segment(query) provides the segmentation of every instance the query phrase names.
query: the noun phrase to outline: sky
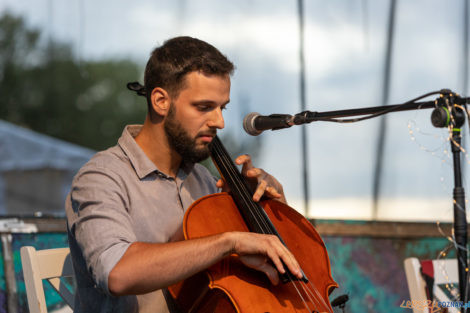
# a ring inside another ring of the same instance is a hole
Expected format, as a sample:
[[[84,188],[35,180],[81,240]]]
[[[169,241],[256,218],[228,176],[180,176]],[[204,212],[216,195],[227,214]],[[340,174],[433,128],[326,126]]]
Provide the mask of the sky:
[[[117,1],[0,0],[0,12],[7,10],[25,16],[29,25],[42,29],[46,35],[72,44],[76,56],[82,59],[129,58],[144,66],[151,50],[173,36],[190,35],[207,41],[217,47],[237,65],[232,81],[231,103],[226,114],[227,131],[244,140],[254,140],[241,130],[243,116],[250,112],[294,114],[300,112],[299,79],[299,41],[297,1],[242,0],[238,1],[193,0],[163,1]],[[306,89],[307,109],[320,112],[382,105],[383,75],[389,1],[339,0],[325,1],[305,1],[305,29]],[[433,128],[430,123],[431,110],[387,114],[387,125],[382,196],[379,205],[378,218],[384,220],[448,221],[452,219],[452,163],[448,153],[449,146],[447,130]],[[398,104],[425,93],[447,87],[465,95],[468,86],[463,86],[463,1],[414,0],[404,1],[397,0],[389,104]],[[311,197],[308,216],[313,218],[372,219],[372,181],[379,120],[374,119],[354,124],[342,124],[317,122],[307,125],[310,191]],[[256,159],[256,164],[271,173],[282,182],[290,204],[303,213],[302,195],[300,126],[289,129],[263,132],[261,153]]]

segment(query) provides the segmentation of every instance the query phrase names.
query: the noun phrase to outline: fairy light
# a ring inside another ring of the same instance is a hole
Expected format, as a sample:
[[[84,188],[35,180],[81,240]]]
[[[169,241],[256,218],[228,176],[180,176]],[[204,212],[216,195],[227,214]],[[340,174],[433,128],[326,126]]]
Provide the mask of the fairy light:
[[[447,162],[446,161],[445,157],[439,155],[437,152],[441,151],[444,155],[448,156],[448,152],[445,146],[447,146],[447,137],[445,138],[441,135],[429,133],[422,131],[416,124],[416,120],[409,120],[407,125],[408,129],[408,132],[410,136],[410,140],[416,144],[417,144],[419,149],[428,153],[438,158],[443,162]],[[435,148],[429,148],[422,144],[416,135],[420,135],[424,137],[431,137],[441,142],[441,144]]]
[[[468,247],[460,247],[455,240],[454,231],[452,227],[451,236],[445,235],[441,227],[439,222],[436,222],[439,232],[451,243],[443,249],[438,255],[438,259],[445,258],[449,249],[453,247],[457,248],[461,248],[468,252]],[[453,137],[453,126],[454,118],[451,114],[451,122],[448,128],[448,135],[445,141],[450,143],[451,141],[454,146],[458,147],[459,150],[465,157],[467,164],[470,164],[470,159],[466,149],[460,144],[455,141]],[[447,282],[445,286],[449,293],[456,300],[460,299],[460,295],[458,290],[450,280],[447,272],[443,263],[440,264],[440,269]],[[450,154],[448,149],[443,149],[443,157],[450,159]],[[460,210],[464,209],[453,199],[453,204]],[[451,111],[450,105],[448,99],[446,99],[446,105],[449,111]],[[443,158],[441,158],[442,163],[449,163]],[[468,273],[469,269],[466,267],[464,272]],[[443,185],[444,180],[441,176],[441,184]],[[467,198],[464,202],[468,202]],[[436,154],[431,154],[434,156]]]
[[[445,288],[453,298],[452,300],[456,300],[460,299],[458,290],[456,287],[452,281],[451,283],[449,276],[445,267],[443,263],[439,263],[439,268],[442,274],[446,281],[444,285]],[[440,252],[437,258],[439,260],[447,255],[447,251],[454,246],[453,244],[449,244],[441,251]],[[452,238],[449,238],[449,236],[446,236],[446,237],[452,241]]]
[[[439,158],[442,165],[452,166],[453,158],[449,148],[449,144],[453,144],[464,155],[465,163],[470,164],[470,157],[466,149],[460,144],[456,142],[453,136],[455,120],[454,115],[450,115],[451,120],[450,124],[447,128],[447,136],[432,134],[428,134],[422,131],[416,124],[416,120],[408,120],[408,131],[411,141],[418,146],[419,149],[428,153],[434,157]],[[447,257],[450,250],[454,248],[463,250],[468,252],[468,248],[459,246],[455,239],[454,228],[451,229],[451,235],[445,234],[438,220],[436,224],[438,230],[442,236],[448,240],[449,244],[447,245],[438,253],[437,260],[439,260]],[[455,284],[451,282],[444,264],[445,263],[439,262],[442,275],[446,280],[445,287],[451,296],[456,300],[460,299],[459,291]],[[432,136],[442,144],[435,149],[431,149],[422,144],[417,135],[427,136],[428,137]],[[462,109],[469,117],[470,111],[459,105],[456,105],[449,100],[455,95],[453,94],[445,95],[441,94],[440,97],[444,99],[444,105],[450,113],[452,110],[452,106]],[[449,187],[445,178],[441,175],[440,180],[441,185],[445,191],[449,191]],[[464,208],[456,203],[454,199],[454,204],[458,209],[463,210]],[[465,267],[465,272],[469,273],[469,268]],[[436,107],[438,107],[438,100],[436,99]],[[470,282],[470,275],[467,276]],[[468,203],[467,198],[464,203]]]

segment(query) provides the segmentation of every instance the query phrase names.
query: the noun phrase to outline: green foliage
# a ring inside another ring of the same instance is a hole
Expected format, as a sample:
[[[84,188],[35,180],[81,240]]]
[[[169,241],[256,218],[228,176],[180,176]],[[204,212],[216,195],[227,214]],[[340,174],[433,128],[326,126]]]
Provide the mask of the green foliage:
[[[52,41],[42,45],[40,31],[28,28],[22,18],[6,13],[0,18],[0,118],[67,141],[98,150],[114,145],[125,124],[142,122],[146,111],[145,99],[136,96],[126,89],[126,82],[139,80],[141,75],[138,64],[127,60],[78,61],[74,59],[70,45]]]
[[[6,13],[0,17],[0,118],[45,134],[97,150],[102,150],[115,144],[126,124],[143,123],[147,108],[145,97],[137,96],[126,88],[127,81],[139,81],[142,75],[140,66],[129,60],[109,60],[91,61],[75,59],[70,45],[52,40],[43,40],[40,30],[28,28],[23,18]],[[255,156],[260,148],[260,141],[258,137],[243,143],[225,130],[222,140],[233,157],[248,152]],[[216,171],[207,160],[204,165],[208,166],[216,175]]]

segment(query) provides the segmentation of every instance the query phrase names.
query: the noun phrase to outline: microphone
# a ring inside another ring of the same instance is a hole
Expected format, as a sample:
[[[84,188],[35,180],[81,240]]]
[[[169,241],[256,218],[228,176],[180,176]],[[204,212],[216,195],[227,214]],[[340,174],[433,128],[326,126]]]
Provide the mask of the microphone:
[[[269,129],[274,130],[291,127],[294,124],[292,115],[282,114],[274,114],[267,116],[263,116],[255,112],[253,112],[246,115],[243,121],[243,128],[249,135],[256,136],[260,134],[265,130]]]

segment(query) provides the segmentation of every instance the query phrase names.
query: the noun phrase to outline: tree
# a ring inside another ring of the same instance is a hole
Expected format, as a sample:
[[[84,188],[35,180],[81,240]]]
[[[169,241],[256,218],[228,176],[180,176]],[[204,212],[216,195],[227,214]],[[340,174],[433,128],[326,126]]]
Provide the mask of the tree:
[[[125,124],[142,122],[146,111],[145,100],[137,97],[126,89],[126,82],[138,80],[141,75],[138,64],[128,60],[76,61],[73,56],[70,45],[52,41],[42,45],[40,31],[27,28],[22,18],[6,13],[0,19],[0,118],[32,129],[36,131],[97,150],[114,145]]]
[[[27,27],[23,18],[6,13],[0,19],[0,118],[48,135],[97,150],[101,150],[114,145],[126,124],[141,123],[145,116],[147,108],[145,97],[137,97],[125,87],[128,81],[138,81],[142,74],[137,64],[129,60],[121,60],[79,61],[75,60],[70,45],[51,40],[41,42],[41,31]],[[223,140],[233,156],[249,151],[252,155],[256,155],[260,148],[260,138],[245,142],[235,140],[236,136],[226,132]],[[210,161],[202,163],[210,168]]]

